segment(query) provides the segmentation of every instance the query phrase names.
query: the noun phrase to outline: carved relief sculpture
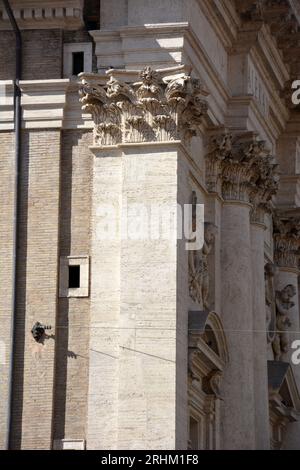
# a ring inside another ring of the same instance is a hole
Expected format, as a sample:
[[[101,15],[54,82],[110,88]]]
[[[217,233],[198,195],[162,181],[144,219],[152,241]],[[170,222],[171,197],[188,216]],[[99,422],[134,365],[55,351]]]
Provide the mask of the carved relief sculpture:
[[[214,224],[206,222],[204,226],[204,243],[202,249],[198,250],[189,250],[189,292],[192,299],[199,304],[202,310],[209,309],[209,285],[208,256],[211,252],[213,246],[217,228]]]
[[[276,361],[282,360],[282,355],[288,352],[288,328],[292,325],[288,315],[290,309],[296,304],[291,300],[296,294],[296,288],[290,284],[280,291],[276,291],[276,332],[274,340],[272,345],[273,347],[274,357]]]
[[[267,263],[265,266],[265,291],[266,313],[266,321],[267,339],[268,343],[273,342],[275,338],[276,328],[276,305],[275,292],[274,279],[277,267],[272,263]]]
[[[94,144],[100,146],[115,145],[128,142],[132,143],[182,140],[187,145],[191,138],[197,134],[198,128],[207,113],[207,105],[205,99],[208,93],[204,89],[200,81],[187,74],[184,65],[168,69],[156,71],[148,67],[140,71],[130,71],[126,78],[126,71],[109,69],[106,76],[94,74],[80,74],[82,85],[79,92],[83,110],[92,114],[94,121]],[[132,81],[134,75],[139,76],[140,80]]]
[[[221,393],[222,374],[220,371],[214,370],[215,371],[211,372],[208,378],[209,380],[209,385],[212,392],[215,396],[217,398],[223,401],[223,399]]]

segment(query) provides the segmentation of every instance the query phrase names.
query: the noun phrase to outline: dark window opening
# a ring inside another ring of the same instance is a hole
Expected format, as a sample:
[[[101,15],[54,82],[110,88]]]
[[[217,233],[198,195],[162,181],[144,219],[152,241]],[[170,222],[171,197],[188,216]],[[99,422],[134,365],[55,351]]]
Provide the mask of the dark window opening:
[[[73,75],[77,75],[82,72],[84,71],[84,52],[74,52],[72,55],[72,73]]]
[[[100,0],[85,0],[84,3],[84,17],[85,25],[87,30],[96,30],[100,29]]]
[[[69,267],[69,280],[68,284],[69,288],[79,288],[80,286],[80,266],[78,265],[72,265],[70,266]]]

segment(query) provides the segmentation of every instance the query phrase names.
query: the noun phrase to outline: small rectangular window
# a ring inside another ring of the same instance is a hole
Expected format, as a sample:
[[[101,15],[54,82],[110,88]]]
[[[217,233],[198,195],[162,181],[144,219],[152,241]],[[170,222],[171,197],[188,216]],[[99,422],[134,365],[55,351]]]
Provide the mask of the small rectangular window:
[[[69,288],[79,288],[80,286],[80,266],[78,265],[69,265],[69,282],[68,284]]]
[[[59,291],[59,297],[71,297],[76,298],[89,296],[89,256],[85,255],[79,255],[77,256],[72,255],[68,256],[60,256],[60,268]]]
[[[73,75],[77,75],[82,72],[84,71],[84,52],[73,52],[72,55],[72,73]]]

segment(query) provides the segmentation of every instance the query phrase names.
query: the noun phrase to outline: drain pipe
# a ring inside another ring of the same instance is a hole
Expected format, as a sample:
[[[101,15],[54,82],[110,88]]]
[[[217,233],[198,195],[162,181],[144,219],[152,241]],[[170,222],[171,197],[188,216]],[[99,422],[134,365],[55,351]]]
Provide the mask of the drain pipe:
[[[15,154],[14,159],[15,166],[14,170],[15,174],[14,181],[14,202],[13,225],[13,259],[12,292],[12,307],[10,345],[9,368],[8,399],[8,410],[5,449],[9,449],[10,443],[11,426],[12,418],[12,405],[13,383],[14,349],[15,320],[16,316],[16,300],[17,278],[17,251],[19,220],[20,177],[21,147],[21,92],[19,84],[21,79],[22,63],[22,37],[9,2],[9,0],[3,0],[4,6],[15,34],[16,46],[16,62],[14,86],[14,120],[15,142]]]

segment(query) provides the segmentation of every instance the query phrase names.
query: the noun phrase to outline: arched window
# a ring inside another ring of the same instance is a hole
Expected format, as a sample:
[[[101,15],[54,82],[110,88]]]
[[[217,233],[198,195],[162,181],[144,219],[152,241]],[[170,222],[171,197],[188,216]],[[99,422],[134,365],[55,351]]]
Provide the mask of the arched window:
[[[188,389],[190,418],[189,425],[189,448],[194,450],[219,449],[220,447],[219,439],[220,431],[220,400],[222,400],[221,388],[221,384],[224,367],[228,361],[228,350],[225,336],[221,320],[215,312],[199,311],[189,312],[189,359],[188,364],[189,368]]]

